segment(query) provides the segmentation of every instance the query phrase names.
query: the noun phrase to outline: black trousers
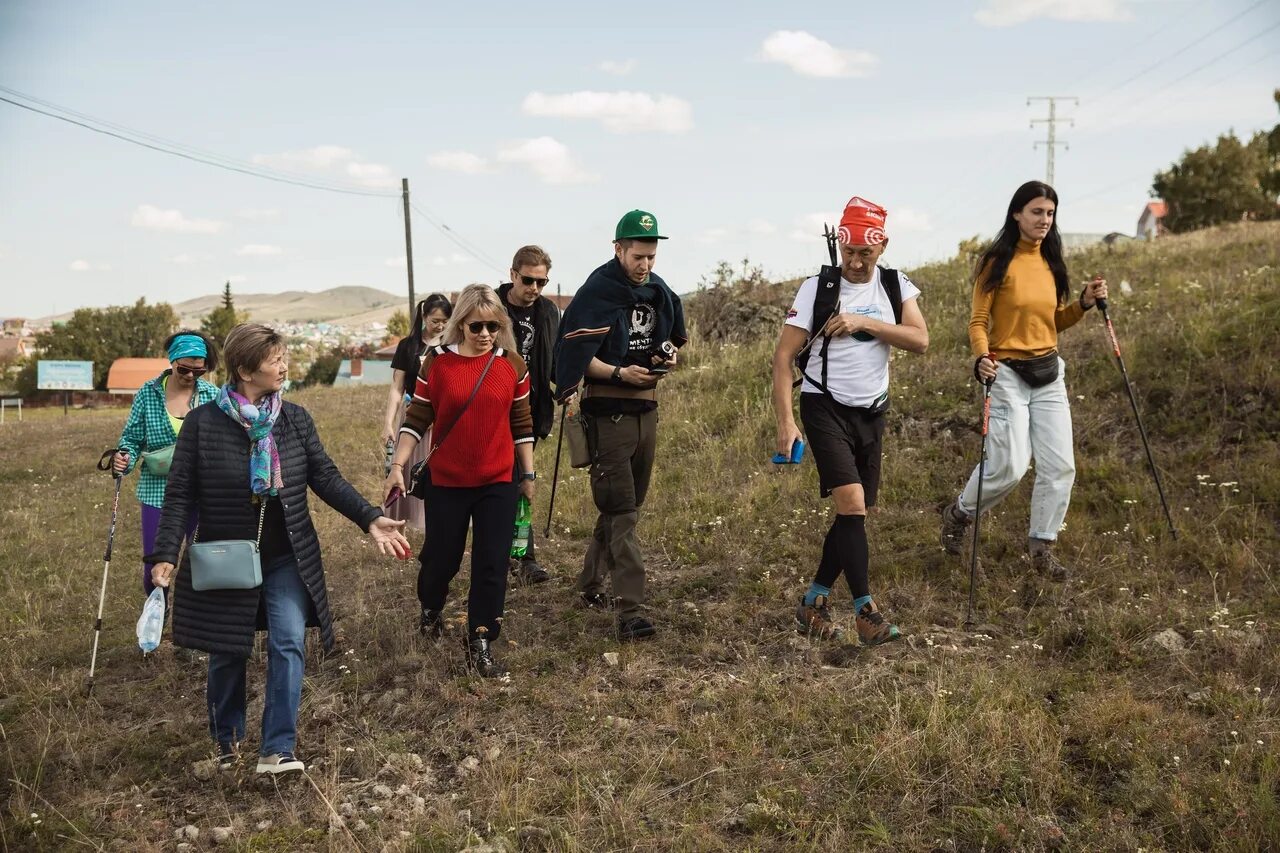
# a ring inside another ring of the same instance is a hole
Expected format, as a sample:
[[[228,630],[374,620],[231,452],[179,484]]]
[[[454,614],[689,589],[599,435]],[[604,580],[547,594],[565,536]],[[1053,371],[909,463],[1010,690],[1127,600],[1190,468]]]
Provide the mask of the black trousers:
[[[468,529],[472,530],[471,577],[468,599],[468,629],[471,636],[494,640],[499,636],[505,603],[510,548],[515,518],[517,490],[511,482],[469,488],[428,486],[425,500],[426,538],[419,557],[418,598],[423,608],[437,610],[444,608],[451,582],[460,570]]]

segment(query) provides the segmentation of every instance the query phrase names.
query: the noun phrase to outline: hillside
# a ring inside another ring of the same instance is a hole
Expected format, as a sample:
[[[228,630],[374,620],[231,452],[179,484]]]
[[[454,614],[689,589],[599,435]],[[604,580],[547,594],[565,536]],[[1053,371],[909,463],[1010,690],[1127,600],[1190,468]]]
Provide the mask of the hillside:
[[[233,293],[236,308],[247,311],[251,320],[269,324],[296,322],[323,322],[352,327],[371,322],[385,322],[396,309],[407,310],[407,298],[366,286],[341,286],[318,292],[295,291],[267,294]],[[198,325],[202,318],[222,302],[221,292],[172,304],[183,325]],[[70,313],[31,321],[38,326],[66,320]]]
[[[471,678],[460,663],[467,571],[455,581],[448,637],[436,646],[417,638],[413,566],[376,557],[348,521],[314,503],[341,648],[328,658],[309,647],[298,748],[312,766],[306,779],[264,785],[246,771],[201,782],[192,765],[208,757],[202,663],[185,660],[167,645],[143,660],[132,639],[139,606],[137,504],[123,497],[95,696],[83,696],[111,486],[92,464],[119,433],[122,411],[0,428],[0,482],[10,485],[0,544],[0,839],[11,849],[174,850],[175,830],[198,829],[191,849],[211,849],[214,827],[228,827],[236,850],[937,850],[1274,850],[1280,837],[1280,586],[1280,373],[1280,223],[1229,228],[1071,256],[1074,280],[1102,271],[1112,283],[1114,320],[1178,524],[1178,539],[1168,536],[1101,320],[1094,311],[1062,337],[1077,440],[1077,483],[1059,552],[1075,571],[1064,585],[1029,576],[1022,554],[1031,478],[985,522],[976,632],[963,631],[967,573],[939,552],[937,506],[957,489],[978,455],[978,391],[968,372],[966,259],[912,269],[932,335],[929,354],[895,356],[881,505],[871,519],[873,589],[905,633],[902,642],[874,649],[810,641],[793,632],[791,612],[811,573],[828,519],[812,464],[775,470],[768,385],[770,336],[715,347],[697,334],[664,388],[655,481],[641,523],[657,639],[622,648],[609,637],[610,617],[574,607],[571,588],[595,520],[584,472],[561,467],[553,541],[538,549],[554,581],[510,592],[500,654],[514,674],[507,685]],[[299,392],[334,460],[366,496],[378,491],[380,390],[339,388]],[[264,662],[250,664],[249,751],[257,748]],[[542,443],[537,468],[550,473],[555,442]],[[535,516],[540,537],[550,483],[543,481]],[[851,622],[848,590],[836,590],[838,617]]]

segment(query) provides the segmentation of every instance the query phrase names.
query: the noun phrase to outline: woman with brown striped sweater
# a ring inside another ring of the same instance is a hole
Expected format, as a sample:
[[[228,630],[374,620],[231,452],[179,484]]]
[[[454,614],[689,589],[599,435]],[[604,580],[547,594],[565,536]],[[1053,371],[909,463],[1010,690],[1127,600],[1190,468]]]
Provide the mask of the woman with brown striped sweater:
[[[1108,291],[1101,277],[1088,284],[1077,299],[1071,296],[1056,217],[1058,197],[1053,188],[1036,180],[1022,184],[1010,200],[1003,228],[978,261],[975,277],[969,333],[976,377],[992,386],[986,470],[982,483],[982,511],[987,511],[1014,490],[1034,457],[1036,474],[1031,503],[1028,551],[1034,568],[1056,580],[1065,580],[1068,571],[1051,550],[1066,516],[1075,473],[1071,416],[1064,380],[1065,364],[1056,351],[1058,334],[1078,322]],[[941,541],[948,554],[960,555],[967,528],[976,514],[979,470],[976,466],[961,494],[943,510]]]
[[[468,660],[484,678],[504,675],[507,670],[492,657],[491,644],[501,634],[508,566],[518,491],[532,500],[534,490],[533,425],[529,402],[530,380],[526,365],[516,350],[510,319],[495,290],[477,283],[462,290],[442,336],[442,344],[431,349],[423,362],[399,436],[383,496],[405,488],[403,466],[433,423],[433,446],[428,450],[426,497],[426,537],[419,559],[418,594],[421,606],[420,631],[432,639],[442,636],[444,625],[442,613],[450,582],[459,571],[469,528],[472,532],[471,580],[468,601]],[[518,488],[511,475],[516,462],[521,473]]]

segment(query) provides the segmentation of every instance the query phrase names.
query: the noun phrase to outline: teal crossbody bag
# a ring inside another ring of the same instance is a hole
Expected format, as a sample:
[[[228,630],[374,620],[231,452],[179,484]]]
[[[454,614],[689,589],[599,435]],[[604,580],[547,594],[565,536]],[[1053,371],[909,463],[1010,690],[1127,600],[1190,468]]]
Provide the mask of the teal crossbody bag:
[[[196,591],[253,589],[262,585],[262,572],[259,548],[265,519],[266,497],[261,500],[261,508],[256,541],[246,540],[221,540],[209,542],[198,542],[199,528],[194,533],[189,550],[192,588]]]

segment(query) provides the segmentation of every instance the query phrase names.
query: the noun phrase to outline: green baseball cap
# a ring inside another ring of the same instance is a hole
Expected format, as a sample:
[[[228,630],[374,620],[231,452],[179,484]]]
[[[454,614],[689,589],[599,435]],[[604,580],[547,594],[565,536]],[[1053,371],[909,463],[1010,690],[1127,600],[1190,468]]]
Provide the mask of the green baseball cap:
[[[620,219],[615,230],[615,240],[632,239],[662,240],[668,238],[660,234],[656,218],[651,213],[637,209],[628,212]]]

